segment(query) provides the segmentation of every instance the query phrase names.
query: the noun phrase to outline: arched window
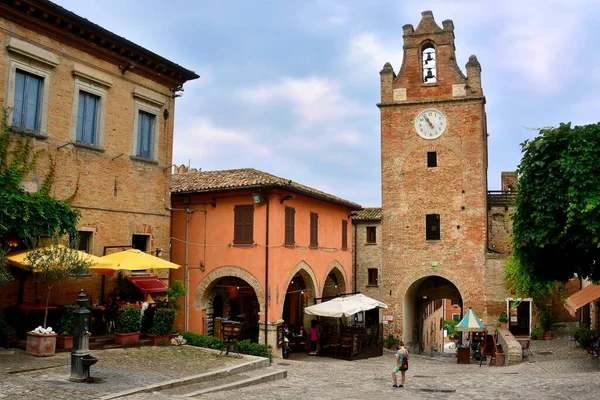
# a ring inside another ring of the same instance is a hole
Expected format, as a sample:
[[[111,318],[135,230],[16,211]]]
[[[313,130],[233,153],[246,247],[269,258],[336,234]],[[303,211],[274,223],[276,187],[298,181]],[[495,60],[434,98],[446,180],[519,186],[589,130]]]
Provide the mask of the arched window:
[[[436,52],[435,47],[432,43],[428,42],[423,45],[421,49],[423,70],[423,83],[433,83],[437,82],[436,59]]]

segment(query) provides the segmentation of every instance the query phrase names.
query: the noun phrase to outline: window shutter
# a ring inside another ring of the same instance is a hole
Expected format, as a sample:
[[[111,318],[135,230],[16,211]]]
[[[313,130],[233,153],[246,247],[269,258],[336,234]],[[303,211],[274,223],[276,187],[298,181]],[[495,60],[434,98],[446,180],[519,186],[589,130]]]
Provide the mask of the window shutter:
[[[347,220],[342,220],[342,248],[343,250],[347,250]]]
[[[243,233],[243,211],[242,206],[235,206],[234,211],[234,244],[241,244],[243,240],[242,241]]]
[[[242,239],[244,244],[253,244],[253,210],[254,212],[253,206],[244,206],[243,236]]]
[[[291,207],[285,207],[285,245],[291,246],[295,244],[295,209]]]
[[[316,213],[310,213],[310,247],[318,247],[318,214]]]

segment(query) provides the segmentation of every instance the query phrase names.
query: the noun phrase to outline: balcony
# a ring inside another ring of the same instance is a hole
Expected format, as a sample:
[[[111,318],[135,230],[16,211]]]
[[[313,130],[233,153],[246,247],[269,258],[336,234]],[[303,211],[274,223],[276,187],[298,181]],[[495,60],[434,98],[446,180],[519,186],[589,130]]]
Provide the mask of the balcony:
[[[506,211],[508,208],[513,206],[516,200],[516,191],[491,190],[487,192],[487,197],[488,211],[493,207],[504,207]]]

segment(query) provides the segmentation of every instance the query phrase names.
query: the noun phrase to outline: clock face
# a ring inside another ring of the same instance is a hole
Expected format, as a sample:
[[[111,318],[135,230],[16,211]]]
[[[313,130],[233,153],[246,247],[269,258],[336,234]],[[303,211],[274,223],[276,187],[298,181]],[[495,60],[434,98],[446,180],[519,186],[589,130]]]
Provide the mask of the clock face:
[[[420,137],[430,140],[440,137],[446,131],[446,118],[441,111],[434,109],[427,109],[420,112],[415,120],[415,129]]]

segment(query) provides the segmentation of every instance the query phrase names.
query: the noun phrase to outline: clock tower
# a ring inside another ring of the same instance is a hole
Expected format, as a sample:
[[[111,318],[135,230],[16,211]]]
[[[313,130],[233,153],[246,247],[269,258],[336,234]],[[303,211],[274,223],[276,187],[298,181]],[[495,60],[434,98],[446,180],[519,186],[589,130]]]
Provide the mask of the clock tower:
[[[382,211],[382,299],[388,303],[393,319],[388,325],[391,333],[398,335],[406,342],[416,347],[431,330],[422,322],[434,302],[449,299],[462,306],[463,314],[470,307],[485,321],[487,314],[485,290],[485,256],[487,248],[487,134],[484,96],[481,85],[481,66],[473,54],[466,64],[466,76],[461,70],[456,61],[453,22],[445,19],[440,27],[435,21],[431,11],[425,11],[416,29],[411,25],[403,25],[404,55],[398,75],[388,62],[381,71],[381,101],[378,105],[381,113]]]

